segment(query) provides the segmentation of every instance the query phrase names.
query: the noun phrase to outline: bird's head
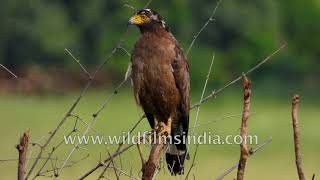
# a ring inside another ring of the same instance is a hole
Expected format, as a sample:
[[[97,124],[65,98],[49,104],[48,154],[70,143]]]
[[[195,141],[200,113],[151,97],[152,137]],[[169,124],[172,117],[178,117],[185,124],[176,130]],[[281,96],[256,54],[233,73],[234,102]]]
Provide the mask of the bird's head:
[[[140,29],[142,32],[150,30],[150,31],[161,28],[167,30],[165,31],[169,31],[169,29],[166,24],[165,22],[157,12],[150,9],[142,9],[140,10],[139,10],[129,19],[128,24],[131,25],[137,25]]]

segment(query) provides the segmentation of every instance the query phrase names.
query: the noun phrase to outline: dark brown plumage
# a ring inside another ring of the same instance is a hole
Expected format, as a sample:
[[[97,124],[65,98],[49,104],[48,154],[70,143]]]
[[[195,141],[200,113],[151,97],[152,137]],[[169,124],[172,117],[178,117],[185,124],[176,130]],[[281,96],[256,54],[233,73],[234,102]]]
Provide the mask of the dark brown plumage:
[[[131,58],[132,66],[132,76],[135,100],[143,109],[152,128],[157,128],[158,123],[164,123],[167,128],[165,132],[173,137],[175,145],[169,145],[166,154],[166,159],[170,172],[174,175],[183,173],[183,169],[184,161],[187,155],[186,146],[181,140],[188,135],[189,115],[189,90],[190,88],[188,63],[177,41],[169,31],[169,29],[158,13],[149,9],[144,9],[137,12],[128,22],[136,25],[140,28],[141,35],[134,47]]]

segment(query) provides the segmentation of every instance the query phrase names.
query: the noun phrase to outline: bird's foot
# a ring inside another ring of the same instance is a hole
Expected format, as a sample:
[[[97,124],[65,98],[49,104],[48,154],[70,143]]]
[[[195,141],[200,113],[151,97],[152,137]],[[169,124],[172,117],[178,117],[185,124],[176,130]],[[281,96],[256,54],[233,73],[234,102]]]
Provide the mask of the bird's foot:
[[[166,137],[170,135],[171,133],[171,123],[166,124],[163,122],[159,122],[156,127],[155,129],[156,133],[160,136],[164,136]]]

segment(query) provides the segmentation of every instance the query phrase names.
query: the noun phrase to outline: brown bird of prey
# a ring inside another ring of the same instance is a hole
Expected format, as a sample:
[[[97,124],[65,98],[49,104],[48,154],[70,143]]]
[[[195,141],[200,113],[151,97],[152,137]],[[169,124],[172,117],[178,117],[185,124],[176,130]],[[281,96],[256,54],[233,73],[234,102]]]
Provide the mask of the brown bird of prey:
[[[187,148],[185,139],[188,133],[189,119],[189,109],[190,105],[189,98],[189,90],[190,88],[188,63],[179,44],[170,31],[165,22],[157,12],[149,9],[143,9],[136,12],[134,16],[129,19],[129,24],[137,25],[140,30],[141,34],[134,47],[131,58],[132,67],[132,78],[135,100],[143,109],[152,129],[165,135],[170,135],[173,140],[172,144],[168,145],[166,153],[166,159],[168,167],[172,175],[183,174],[184,168],[184,161],[187,156]]]

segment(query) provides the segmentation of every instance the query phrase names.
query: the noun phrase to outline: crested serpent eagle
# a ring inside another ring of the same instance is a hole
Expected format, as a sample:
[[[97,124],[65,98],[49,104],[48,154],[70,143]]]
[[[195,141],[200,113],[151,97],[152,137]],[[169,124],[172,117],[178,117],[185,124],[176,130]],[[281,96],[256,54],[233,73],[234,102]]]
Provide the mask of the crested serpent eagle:
[[[183,174],[184,168],[184,160],[188,157],[187,152],[186,141],[182,140],[188,135],[190,99],[189,98],[190,85],[189,78],[189,70],[188,63],[179,44],[170,31],[165,22],[157,12],[149,9],[143,9],[138,11],[129,19],[129,24],[137,25],[140,30],[141,34],[134,46],[131,58],[132,78],[135,100],[143,109],[151,127],[153,129],[166,135],[170,135],[174,143],[167,145],[166,155],[166,159],[168,167],[172,175]]]

